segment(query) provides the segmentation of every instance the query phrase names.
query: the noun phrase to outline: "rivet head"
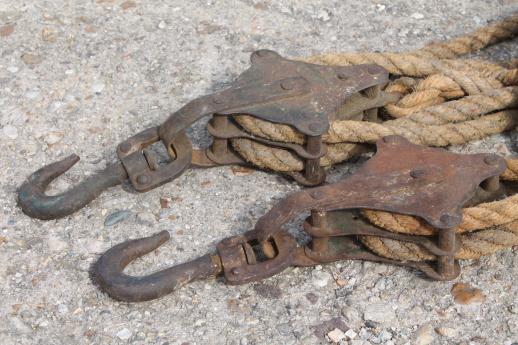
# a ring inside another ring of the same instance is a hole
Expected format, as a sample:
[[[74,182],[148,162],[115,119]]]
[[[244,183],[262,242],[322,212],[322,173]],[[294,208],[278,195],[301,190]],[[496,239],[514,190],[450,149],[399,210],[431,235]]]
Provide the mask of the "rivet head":
[[[131,144],[127,142],[124,142],[119,145],[119,147],[120,151],[124,153],[128,152],[130,150],[131,146]]]
[[[493,154],[485,156],[484,161],[487,165],[492,165],[496,164],[499,160],[499,157],[496,155]]]
[[[294,87],[294,82],[291,80],[284,80],[286,81],[282,81],[280,85],[283,90],[292,90]]]
[[[240,268],[236,267],[232,269],[231,272],[233,275],[237,275],[241,274],[242,270]]]
[[[425,175],[425,171],[422,169],[415,169],[410,172],[410,176],[413,178],[419,178]]]
[[[345,80],[349,79],[348,75],[346,73],[342,72],[338,72],[337,74],[337,78],[341,80]]]
[[[148,175],[143,174],[138,176],[136,180],[139,184],[144,185],[149,183],[150,181],[150,179]]]

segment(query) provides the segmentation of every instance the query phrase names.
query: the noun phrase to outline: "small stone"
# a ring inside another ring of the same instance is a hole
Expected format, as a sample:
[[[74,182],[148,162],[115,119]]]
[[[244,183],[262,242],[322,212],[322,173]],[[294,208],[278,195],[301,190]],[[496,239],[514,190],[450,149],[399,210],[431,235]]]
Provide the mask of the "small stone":
[[[327,334],[330,340],[336,343],[337,343],[346,338],[346,334],[341,330],[337,328],[335,328],[335,329],[328,333]]]
[[[19,70],[19,68],[15,66],[9,66],[8,68],[7,66],[7,71],[14,74],[18,72]]]
[[[336,282],[337,285],[341,287],[345,286],[346,284],[347,286],[347,280],[343,279],[337,279]]]
[[[124,220],[129,217],[132,213],[131,211],[127,210],[121,210],[110,214],[106,217],[104,222],[104,226],[112,226]]]
[[[116,335],[117,337],[122,340],[126,340],[130,339],[132,334],[131,331],[126,328],[124,328],[117,332]]]
[[[35,65],[40,63],[44,60],[43,59],[41,56],[29,53],[26,53],[22,55],[21,58],[24,63],[28,65]]]
[[[10,139],[16,139],[18,136],[18,131],[16,127],[12,125],[7,125],[3,127],[3,135]]]
[[[386,8],[386,6],[382,4],[377,4],[376,6],[378,11],[381,12],[385,10]]]
[[[307,300],[312,304],[316,304],[318,300],[318,296],[315,294],[311,292],[305,295]]]
[[[324,10],[320,10],[317,15],[317,18],[322,21],[325,22],[329,21],[330,19],[330,15],[328,11]]]
[[[352,340],[352,339],[356,338],[357,334],[353,329],[350,329],[346,331],[345,334],[347,338]]]
[[[416,12],[412,14],[411,17],[417,20],[423,19],[424,17],[424,15],[422,13]]]
[[[391,306],[388,304],[383,303],[375,303],[367,305],[364,312],[364,319],[367,321],[372,321],[378,323],[388,323],[392,321],[396,318],[395,313]]]
[[[44,141],[45,141],[47,145],[53,145],[59,142],[63,139],[64,135],[62,132],[57,131],[53,131],[48,133],[44,136]]]
[[[18,333],[27,334],[32,332],[32,329],[19,318],[17,317],[11,317],[10,320],[10,322],[13,327]]]
[[[42,39],[47,42],[52,42],[50,43],[56,42],[57,38],[57,30],[53,28],[47,27],[42,30]]]
[[[92,92],[96,94],[100,94],[104,89],[105,88],[105,84],[101,81],[97,81],[93,83],[91,87]]]
[[[246,176],[251,174],[256,170],[241,166],[231,166],[231,170],[234,176]]]
[[[436,333],[442,336],[446,337],[451,338],[456,336],[457,332],[455,329],[448,327],[436,327],[435,330]]]
[[[11,35],[14,31],[14,25],[10,24],[6,25],[0,26],[0,37],[6,37]]]
[[[360,314],[357,309],[354,308],[349,306],[346,306],[341,309],[341,313],[345,320],[348,326],[355,329],[359,328],[363,325],[363,321]]]
[[[134,1],[128,0],[129,1],[125,1],[119,6],[124,10],[125,10],[136,7],[136,3]]]
[[[68,244],[64,241],[57,237],[52,236],[47,240],[47,244],[50,251],[56,252],[60,252],[67,248]]]
[[[166,25],[165,21],[160,21],[158,25],[159,30],[160,29],[164,29],[166,26]]]
[[[514,314],[518,314],[518,304],[514,304],[510,306],[508,307],[510,308],[508,308],[511,313]]]
[[[468,304],[481,303],[485,301],[485,296],[480,289],[473,288],[467,284],[463,283],[455,283],[452,288],[451,291],[452,294],[456,303],[461,304],[467,305]]]
[[[428,324],[421,327],[420,327],[416,333],[416,337],[415,344],[418,345],[427,345],[431,344],[434,340],[434,335],[432,326]]]
[[[170,208],[170,204],[171,200],[170,198],[162,197],[160,199],[160,205],[162,209]]]
[[[330,278],[331,280],[331,276],[328,272],[314,270],[312,274],[313,280],[313,284],[317,287],[324,287],[328,285]]]
[[[137,214],[136,219],[137,223],[141,225],[152,226],[156,223],[156,218],[152,213],[148,212],[141,212]]]
[[[40,90],[34,89],[36,90],[31,90],[26,92],[25,95],[26,98],[32,100],[34,100],[38,98],[41,94]]]
[[[67,306],[63,304],[59,304],[57,308],[59,313],[64,314],[68,313],[68,311],[69,311]]]

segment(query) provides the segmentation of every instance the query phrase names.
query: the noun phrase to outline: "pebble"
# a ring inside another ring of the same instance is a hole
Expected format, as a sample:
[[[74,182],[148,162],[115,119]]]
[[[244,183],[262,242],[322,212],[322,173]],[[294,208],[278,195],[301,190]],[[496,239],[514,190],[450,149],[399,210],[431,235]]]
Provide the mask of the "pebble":
[[[150,212],[139,212],[136,217],[136,222],[141,225],[152,226],[156,223],[156,218],[154,214]]]
[[[7,138],[15,140],[18,136],[18,130],[15,126],[11,125],[5,125],[3,128],[3,133]]]
[[[446,327],[436,327],[435,330],[436,333],[442,336],[446,337],[451,338],[456,336],[457,332],[454,328]]]
[[[47,145],[51,145],[55,144],[59,142],[63,139],[64,135],[62,132],[57,131],[53,131],[48,133],[44,136],[44,140]]]
[[[330,339],[332,341],[336,343],[337,343],[346,338],[346,334],[341,330],[337,328],[336,328],[333,330],[326,334]]]
[[[314,286],[319,287],[323,287],[327,286],[331,278],[331,276],[328,272],[314,270],[312,273],[313,283]]]
[[[64,241],[57,237],[51,236],[47,241],[47,243],[49,250],[54,252],[58,252],[62,251],[67,248],[68,244]]]
[[[415,344],[418,345],[427,345],[431,344],[434,340],[434,331],[432,326],[428,324],[419,328],[416,333],[416,337]]]
[[[91,87],[91,91],[96,94],[100,94],[104,89],[105,87],[105,83],[101,81],[97,81],[93,83]]]
[[[356,338],[357,334],[358,335],[354,330],[350,329],[346,331],[345,334],[346,335],[348,339],[352,339]]]
[[[479,304],[485,301],[485,296],[480,289],[476,288],[472,288],[469,284],[461,283],[455,283],[451,289],[451,293],[453,296],[456,303],[465,305],[470,304]]]
[[[42,30],[42,39],[47,42],[52,42],[50,43],[56,42],[57,38],[57,31],[53,28],[47,27]]]
[[[116,335],[117,337],[122,340],[126,340],[130,339],[132,334],[131,331],[126,328],[124,328],[117,332]]]
[[[164,29],[166,26],[166,25],[165,21],[160,21],[158,25],[159,30],[160,29]]]
[[[317,18],[322,21],[325,22],[329,21],[330,19],[330,15],[328,11],[324,10],[320,10],[317,15]]]
[[[16,74],[19,70],[19,68],[15,66],[9,66],[8,68],[7,66],[7,71],[14,74],[15,72]]]
[[[41,63],[43,60],[44,59],[40,56],[34,54],[28,53],[26,53],[22,55],[21,58],[24,63],[28,65],[35,65]]]
[[[37,99],[40,95],[41,94],[40,90],[34,89],[36,90],[31,90],[26,92],[25,95],[25,97],[31,100]]]
[[[344,318],[345,318],[347,325],[351,328],[355,329],[360,327],[363,325],[363,321],[360,314],[357,309],[354,308],[354,307],[346,306],[341,309],[341,313]]]
[[[392,307],[388,304],[383,303],[375,303],[367,305],[364,312],[364,319],[370,321],[381,323],[388,323],[392,321],[396,318],[395,313]]]
[[[121,211],[117,211],[110,214],[106,217],[104,222],[104,226],[112,226],[120,222],[121,222],[127,218],[131,215],[132,215],[132,212],[128,210],[119,210]]]
[[[32,329],[19,318],[17,317],[12,317],[11,316],[10,321],[12,325],[18,332],[23,334],[27,334],[32,332]]]
[[[63,304],[59,304],[57,308],[59,313],[64,314],[68,313],[69,310],[67,306]]]
[[[518,314],[518,304],[514,304],[510,306],[509,307],[509,311],[513,314]]]
[[[424,15],[422,13],[416,12],[412,14],[411,17],[417,20],[423,19],[424,17]]]

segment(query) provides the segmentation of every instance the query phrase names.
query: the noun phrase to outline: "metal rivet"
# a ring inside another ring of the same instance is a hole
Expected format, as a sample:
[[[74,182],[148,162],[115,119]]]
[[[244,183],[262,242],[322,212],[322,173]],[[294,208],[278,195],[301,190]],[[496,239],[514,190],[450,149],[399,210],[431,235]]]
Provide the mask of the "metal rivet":
[[[499,157],[496,155],[488,155],[484,158],[484,162],[489,165],[493,165],[497,163],[499,161]]]
[[[342,80],[346,80],[349,79],[349,78],[347,74],[343,72],[338,72],[337,75],[338,79]]]
[[[425,171],[422,169],[415,169],[417,170],[413,170],[410,172],[410,176],[413,178],[419,178],[425,175]]]
[[[150,179],[148,175],[143,174],[138,176],[137,177],[136,181],[140,184],[144,185],[149,183],[150,181]]]
[[[294,87],[294,82],[290,80],[284,80],[286,81],[282,81],[280,85],[282,89],[287,90],[292,90]]]
[[[239,268],[236,267],[232,269],[231,272],[234,275],[238,275],[243,271]]]
[[[130,150],[131,146],[131,144],[127,142],[124,142],[119,145],[119,147],[120,151],[124,153],[128,152]]]

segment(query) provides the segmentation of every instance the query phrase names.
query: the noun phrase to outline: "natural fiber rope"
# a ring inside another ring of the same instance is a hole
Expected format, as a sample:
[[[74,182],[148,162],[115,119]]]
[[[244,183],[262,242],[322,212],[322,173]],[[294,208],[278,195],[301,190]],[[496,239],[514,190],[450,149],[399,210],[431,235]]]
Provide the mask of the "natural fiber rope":
[[[402,135],[414,143],[430,146],[444,146],[461,144],[514,128],[518,123],[518,104],[518,86],[518,69],[509,69],[487,61],[452,59],[513,37],[518,34],[518,14],[504,20],[478,30],[471,34],[445,42],[430,44],[423,48],[409,53],[351,53],[314,56],[302,61],[328,65],[349,65],[371,63],[381,65],[393,75],[401,77],[388,84],[384,91],[402,95],[398,102],[385,105],[386,112],[397,119],[380,123],[353,121],[336,121],[330,124],[330,129],[322,138],[327,144],[327,154],[321,158],[321,166],[328,166],[346,160],[367,150],[363,143],[372,143],[387,135]],[[489,254],[506,247],[518,245],[518,194],[501,200],[463,209],[463,221],[455,230],[460,234],[462,243],[460,251],[455,256],[460,259],[470,259]],[[302,171],[305,163],[295,154],[284,149],[267,146],[248,139],[232,139],[232,147],[248,161],[262,168],[285,172]],[[363,236],[359,239],[371,250],[381,256],[398,260],[434,260],[434,256],[417,244],[370,236]],[[364,217],[372,223],[393,232],[427,236],[435,235],[436,231],[428,224],[416,217],[379,211],[363,210]],[[304,144],[305,136],[289,126],[267,122],[245,115],[238,115],[233,118],[245,130],[254,135],[274,141]],[[518,160],[507,160],[508,169],[501,175],[501,179],[518,181]]]

